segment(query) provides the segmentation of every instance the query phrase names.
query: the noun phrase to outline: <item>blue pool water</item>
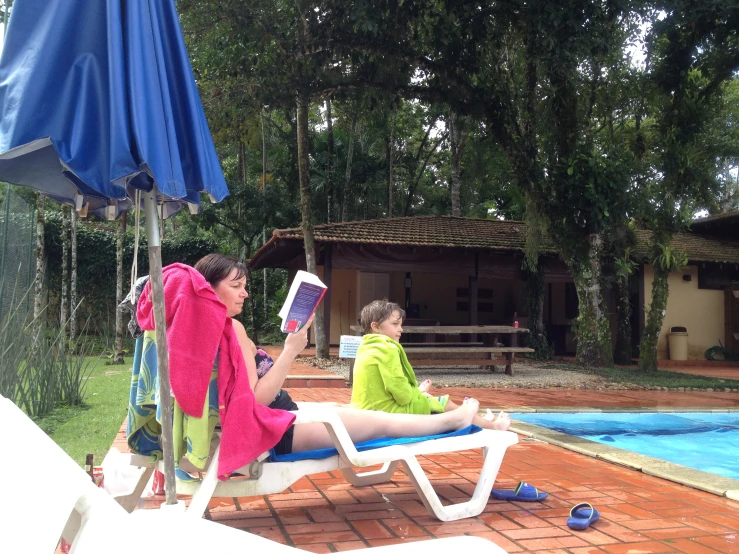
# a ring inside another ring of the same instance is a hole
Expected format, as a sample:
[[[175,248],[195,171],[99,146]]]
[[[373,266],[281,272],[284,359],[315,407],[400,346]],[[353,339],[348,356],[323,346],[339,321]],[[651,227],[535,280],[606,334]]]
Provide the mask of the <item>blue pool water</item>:
[[[688,413],[512,413],[511,417],[520,421],[536,425],[670,462],[739,480],[739,413],[718,413],[692,412]]]

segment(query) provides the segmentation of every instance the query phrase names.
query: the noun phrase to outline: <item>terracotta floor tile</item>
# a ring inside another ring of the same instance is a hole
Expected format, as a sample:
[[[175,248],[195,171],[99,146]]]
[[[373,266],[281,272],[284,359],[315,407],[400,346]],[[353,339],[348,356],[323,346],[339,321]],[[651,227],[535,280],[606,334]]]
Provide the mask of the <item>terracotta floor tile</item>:
[[[639,552],[698,554],[739,553],[736,530],[739,526],[739,503],[537,441],[520,436],[520,443],[508,449],[494,487],[512,489],[522,479],[551,495],[542,503],[489,502],[480,516],[455,522],[441,522],[428,515],[408,477],[400,470],[386,483],[360,488],[348,484],[338,470],[302,478],[281,495],[212,500],[205,517],[285,544],[290,542],[305,551],[329,552],[464,534],[488,538],[512,554],[520,552],[586,554],[615,554]],[[483,406],[504,407],[588,406],[595,408],[687,407],[698,408],[739,407],[739,395],[728,393],[657,393],[653,391],[591,391],[447,388],[443,392],[459,399],[469,395],[479,399]],[[419,458],[419,462],[445,502],[466,500],[474,488],[481,462],[480,452],[468,451]],[[582,532],[571,531],[564,525],[571,506],[582,501],[592,501],[601,513],[601,520]],[[297,401],[349,401],[350,389],[291,388],[291,396]],[[151,497],[142,502],[146,509],[159,507],[164,497]],[[295,375],[312,375],[312,381],[319,381],[321,369],[304,369]]]
[[[588,543],[576,536],[564,536],[562,537],[530,539],[519,540],[518,543],[526,550],[538,552],[542,550],[549,549],[549,550],[567,548],[588,546]]]
[[[351,523],[351,524],[356,533],[366,540],[392,537],[393,535],[387,527],[378,521],[370,520],[358,520]]]
[[[650,554],[671,553],[676,551],[671,545],[654,541],[649,541],[645,542],[636,542],[608,545],[601,548],[610,554]]]
[[[531,539],[569,536],[573,536],[571,533],[559,528],[549,526],[545,528],[527,529],[501,530],[501,534],[513,540],[520,541],[520,540]]]
[[[366,548],[366,544],[362,541],[349,541],[345,542],[335,542],[331,544],[335,548],[337,552],[341,552],[351,550]]]
[[[291,539],[296,546],[306,545],[310,544],[340,542],[358,540],[359,538],[355,532],[348,530],[350,531],[331,531],[316,533],[309,533],[294,535],[290,535]]]
[[[618,522],[623,526],[633,530],[637,530],[641,531],[650,530],[674,528],[683,528],[685,526],[679,522],[667,519],[634,519]]]
[[[285,532],[293,538],[296,535],[311,533],[331,533],[339,531],[350,531],[349,525],[345,522],[332,522],[323,524],[312,523],[308,524],[286,525],[283,526]]]
[[[715,554],[719,551],[701,544],[694,540],[681,538],[670,542],[670,544],[679,551],[688,554]]]
[[[695,538],[695,542],[696,542],[714,549],[723,554],[735,554],[739,553],[739,546],[736,542],[736,534],[734,534],[732,539],[730,534],[728,539],[720,536],[704,537]]]

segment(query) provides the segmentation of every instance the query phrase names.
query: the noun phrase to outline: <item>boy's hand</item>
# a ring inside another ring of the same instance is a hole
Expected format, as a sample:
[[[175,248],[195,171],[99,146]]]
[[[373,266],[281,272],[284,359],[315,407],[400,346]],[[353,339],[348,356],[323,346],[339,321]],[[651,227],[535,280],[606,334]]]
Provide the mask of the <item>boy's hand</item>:
[[[426,379],[418,387],[420,391],[424,393],[428,393],[431,389],[432,384],[430,379]]]

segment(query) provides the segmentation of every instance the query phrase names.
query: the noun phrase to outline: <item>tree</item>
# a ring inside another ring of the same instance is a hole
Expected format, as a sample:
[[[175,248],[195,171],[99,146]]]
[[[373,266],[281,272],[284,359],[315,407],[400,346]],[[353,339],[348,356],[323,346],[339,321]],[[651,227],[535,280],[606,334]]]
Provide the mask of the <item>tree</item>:
[[[650,261],[654,267],[652,298],[640,347],[640,370],[657,371],[657,345],[667,303],[669,273],[680,269],[688,262],[685,253],[671,246],[673,234],[686,228],[696,209],[708,207],[712,204],[720,187],[716,177],[716,162],[720,157],[722,148],[706,125],[714,119],[721,106],[720,100],[727,83],[739,68],[739,50],[737,46],[737,30],[739,22],[739,5],[714,0],[697,4],[686,0],[671,3],[670,10],[661,19],[655,18],[648,40],[650,57],[649,68],[644,77],[648,111],[643,136],[647,147],[650,175],[645,218],[653,231]]]
[[[36,221],[35,252],[36,268],[35,273],[34,296],[34,308],[33,313],[34,321],[41,325],[41,317],[44,307],[44,282],[45,262],[44,239],[45,213],[45,196],[35,192],[36,202]]]
[[[123,352],[123,338],[125,331],[125,326],[122,313],[118,308],[124,297],[123,293],[124,275],[124,243],[126,232],[127,212],[124,212],[120,218],[116,236],[116,298],[115,321],[115,339],[113,363],[124,363]]]

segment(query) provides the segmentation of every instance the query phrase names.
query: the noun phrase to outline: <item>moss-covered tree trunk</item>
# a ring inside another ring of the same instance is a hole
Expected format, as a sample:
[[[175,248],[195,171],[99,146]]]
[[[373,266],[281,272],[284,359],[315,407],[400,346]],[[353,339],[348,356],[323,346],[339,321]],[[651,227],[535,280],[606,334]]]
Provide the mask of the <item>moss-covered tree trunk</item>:
[[[124,363],[123,352],[123,336],[125,332],[125,325],[123,319],[123,313],[117,308],[123,300],[124,266],[124,260],[123,251],[126,229],[127,212],[124,212],[121,217],[117,231],[116,240],[116,299],[115,322],[115,350],[113,363]]]
[[[310,101],[307,95],[300,95],[297,102],[297,137],[301,206],[302,225],[307,271],[315,275],[317,274],[317,261],[312,219],[312,194],[310,180],[309,153],[309,105]],[[324,328],[323,309],[322,304],[316,312],[313,325],[315,334],[316,346],[316,356],[320,358],[328,358],[328,342]]]
[[[33,317],[37,324],[39,323],[44,304],[44,297],[43,293],[45,264],[44,237],[45,221],[45,197],[36,192],[36,222],[35,251],[36,265],[34,291],[34,304]]]
[[[662,326],[664,320],[669,291],[668,288],[668,271],[667,271],[655,265],[654,272],[654,280],[652,286],[652,300],[648,310],[646,323],[643,335],[640,344],[639,369],[645,371],[657,371],[657,347]]]
[[[608,314],[603,297],[601,281],[602,274],[601,270],[602,238],[599,234],[591,234],[590,239],[590,247],[587,259],[580,263],[570,260],[568,265],[576,286],[579,303],[579,314],[575,321],[575,328],[577,340],[576,360],[579,365],[595,367],[609,366],[613,363],[611,334]]]
[[[632,354],[631,335],[631,322],[632,308],[630,303],[629,286],[629,276],[625,275],[618,275],[615,281],[614,289],[616,298],[617,324],[617,331],[616,344],[614,350],[614,362],[618,364],[627,365],[631,363]]]
[[[548,341],[543,319],[545,286],[546,286],[543,269],[540,260],[535,271],[525,270],[526,282],[525,280],[526,300],[529,333],[527,336],[527,345],[537,351],[533,356],[537,359],[550,359],[552,356],[552,348]]]

